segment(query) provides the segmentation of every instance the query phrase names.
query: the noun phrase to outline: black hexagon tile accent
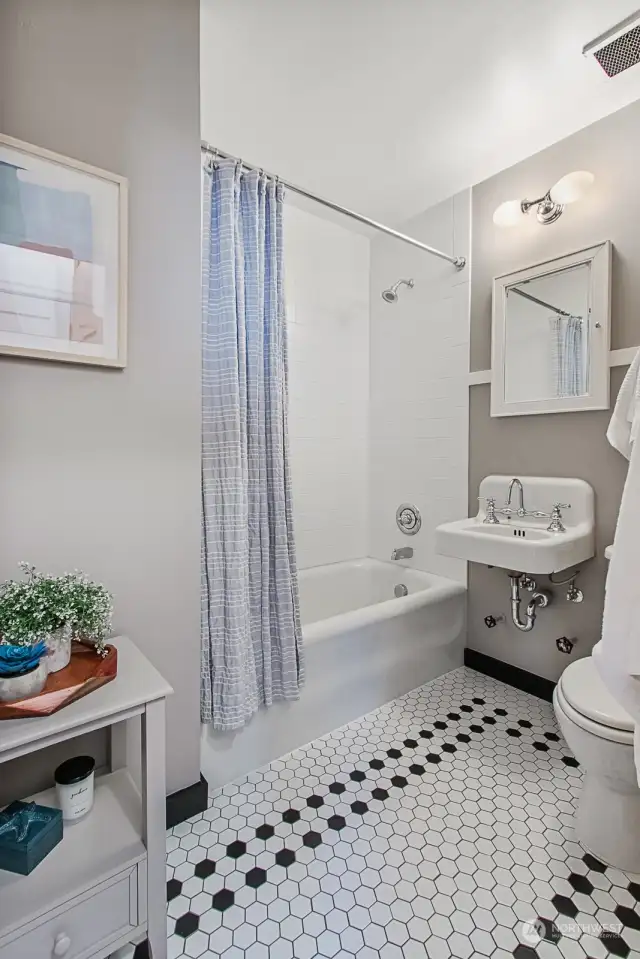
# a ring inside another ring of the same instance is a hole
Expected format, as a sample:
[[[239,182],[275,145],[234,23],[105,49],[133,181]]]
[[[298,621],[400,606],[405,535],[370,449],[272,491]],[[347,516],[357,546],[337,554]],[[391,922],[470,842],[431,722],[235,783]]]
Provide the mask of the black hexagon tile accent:
[[[334,782],[329,785],[329,790],[332,794],[336,795],[340,795],[346,791],[346,787],[343,783],[339,782]]]
[[[618,905],[615,909],[615,916],[624,926],[630,928],[640,931],[640,915],[632,909],[626,906]]]
[[[552,899],[552,904],[557,910],[559,914],[573,918],[575,918],[578,914],[578,909],[572,900],[563,895],[557,894]]]
[[[275,858],[276,863],[281,866],[287,868],[295,862],[295,852],[292,850],[287,848],[283,848],[276,853]]]
[[[247,872],[245,878],[246,885],[252,888],[256,889],[263,885],[267,880],[267,872],[262,868],[256,866]]]
[[[606,872],[606,865],[597,859],[590,853],[586,853],[582,858],[583,862],[591,872],[601,873],[602,874]]]
[[[199,916],[191,912],[186,912],[177,919],[175,925],[175,934],[182,938],[186,938],[193,934],[198,929],[199,923]]]
[[[292,808],[285,810],[282,814],[282,819],[285,823],[289,824],[293,824],[298,822],[301,817],[300,813],[297,809]]]
[[[212,898],[212,905],[213,909],[224,912],[232,906],[233,906],[235,898],[234,892],[226,888],[223,888],[215,893]]]
[[[588,878],[581,874],[571,873],[568,878],[568,881],[575,891],[589,896],[593,891],[594,887]]]
[[[206,858],[196,863],[194,871],[195,876],[202,879],[206,879],[207,878],[215,873],[216,865],[214,861],[213,861]]]
[[[538,954],[534,948],[519,943],[516,947],[513,952],[515,959],[539,959]]]
[[[263,823],[258,826],[255,831],[256,837],[257,838],[265,841],[273,837],[275,833],[275,829],[271,824]]]
[[[376,786],[371,792],[372,797],[377,800],[383,802],[387,800],[389,796],[388,790]]]
[[[630,947],[622,937],[616,934],[609,932],[604,932],[599,936],[600,940],[608,952],[613,955],[626,959],[630,953]]]
[[[346,822],[343,816],[339,815],[333,815],[328,818],[327,823],[330,829],[337,831],[344,829],[346,825]]]
[[[233,859],[238,859],[246,853],[246,843],[239,840],[235,840],[227,846],[226,854]]]
[[[538,916],[535,922],[535,928],[538,933],[545,941],[557,944],[562,937],[562,934],[557,924],[551,920]]]
[[[562,757],[562,761],[566,766],[574,768],[578,768],[579,764],[575,757],[566,755]]]
[[[167,837],[167,897],[169,958],[274,959],[613,959],[640,959],[640,881],[604,864],[576,843],[573,816],[583,774],[556,726],[551,704],[461,667],[211,794],[207,812],[169,830]]]
[[[303,843],[306,847],[311,848],[317,848],[322,842],[322,837],[320,833],[311,830],[303,835]]]
[[[174,878],[172,878],[167,881],[167,901],[169,902],[176,898],[181,893],[182,887],[182,883]]]

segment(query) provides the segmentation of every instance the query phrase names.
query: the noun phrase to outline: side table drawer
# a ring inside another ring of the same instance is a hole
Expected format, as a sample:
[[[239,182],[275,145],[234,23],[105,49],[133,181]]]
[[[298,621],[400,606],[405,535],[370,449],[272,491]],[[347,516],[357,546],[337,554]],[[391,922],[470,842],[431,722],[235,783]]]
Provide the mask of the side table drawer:
[[[136,928],[139,923],[138,892],[138,866],[133,866],[94,887],[60,907],[40,917],[26,927],[23,934],[0,948],[0,959],[84,959]]]

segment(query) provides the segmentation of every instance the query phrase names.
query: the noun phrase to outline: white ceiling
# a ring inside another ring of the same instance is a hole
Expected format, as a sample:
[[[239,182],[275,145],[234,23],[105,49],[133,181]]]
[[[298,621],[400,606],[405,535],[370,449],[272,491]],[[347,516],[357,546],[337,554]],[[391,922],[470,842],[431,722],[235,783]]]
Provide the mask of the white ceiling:
[[[418,213],[439,200],[518,161],[640,97],[640,65],[610,81],[581,52],[583,45],[635,10],[638,0],[202,0],[202,138],[225,150],[358,211],[392,223]]]

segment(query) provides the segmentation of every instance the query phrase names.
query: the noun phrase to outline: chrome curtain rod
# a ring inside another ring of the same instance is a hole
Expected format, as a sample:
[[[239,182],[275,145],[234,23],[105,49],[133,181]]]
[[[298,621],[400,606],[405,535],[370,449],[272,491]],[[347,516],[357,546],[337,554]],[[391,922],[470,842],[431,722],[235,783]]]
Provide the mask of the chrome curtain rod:
[[[340,214],[347,216],[369,227],[451,263],[459,270],[463,269],[466,264],[466,259],[462,256],[458,257],[447,254],[374,220],[315,194],[299,186],[278,177],[280,181],[286,189],[329,208]],[[224,159],[235,160],[248,170],[259,172],[266,172],[259,168],[223,151],[216,148],[202,140],[201,147],[202,151]]]
[[[548,303],[536,297],[521,290],[514,286],[507,289],[511,292],[514,292],[520,296],[529,300],[552,311],[552,312],[562,316],[572,316],[572,314],[566,311],[559,309]]]

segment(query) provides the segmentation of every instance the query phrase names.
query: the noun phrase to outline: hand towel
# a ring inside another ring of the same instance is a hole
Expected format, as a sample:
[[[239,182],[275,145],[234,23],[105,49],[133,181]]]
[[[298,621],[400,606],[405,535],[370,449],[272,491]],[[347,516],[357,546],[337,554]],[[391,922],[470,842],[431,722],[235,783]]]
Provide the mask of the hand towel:
[[[595,665],[609,690],[630,715],[635,723],[635,761],[640,785],[640,589],[638,585],[638,571],[640,567],[640,443],[636,441],[640,428],[640,350],[630,366],[619,392],[606,438],[630,462],[621,501],[606,585],[602,637],[593,652]]]

